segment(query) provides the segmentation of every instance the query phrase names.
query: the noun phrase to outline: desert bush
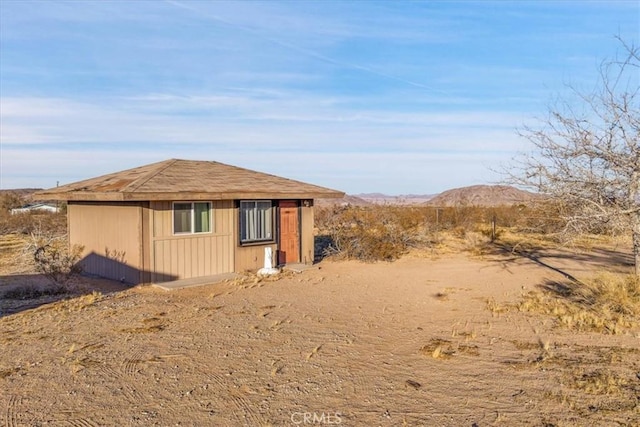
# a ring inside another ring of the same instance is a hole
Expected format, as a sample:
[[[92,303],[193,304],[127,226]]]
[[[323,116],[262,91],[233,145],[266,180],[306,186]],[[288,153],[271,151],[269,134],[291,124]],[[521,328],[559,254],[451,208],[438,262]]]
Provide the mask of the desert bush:
[[[78,263],[81,258],[84,247],[77,245],[69,246],[65,236],[58,236],[39,230],[32,232],[27,242],[24,253],[31,256],[34,266],[37,271],[45,276],[55,285],[67,285],[71,277],[81,272],[81,268]]]
[[[326,250],[329,255],[335,255],[348,259],[356,259],[364,261],[391,261],[397,259],[411,248],[425,246],[430,243],[429,225],[425,220],[425,209],[390,206],[360,207],[344,206],[325,209],[316,216],[316,224],[322,235],[329,236],[324,240],[330,244]]]

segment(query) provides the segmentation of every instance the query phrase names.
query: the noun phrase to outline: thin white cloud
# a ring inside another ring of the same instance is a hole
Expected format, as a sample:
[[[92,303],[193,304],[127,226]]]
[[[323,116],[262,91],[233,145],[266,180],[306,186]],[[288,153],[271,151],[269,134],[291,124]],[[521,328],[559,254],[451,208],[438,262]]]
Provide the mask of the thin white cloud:
[[[431,149],[462,150],[476,149],[480,146],[487,151],[511,150],[520,115],[500,112],[473,112],[457,111],[446,113],[353,110],[344,107],[336,100],[286,98],[277,100],[262,100],[250,97],[177,97],[156,94],[127,101],[112,99],[109,105],[88,103],[54,98],[2,98],[1,120],[3,124],[0,135],[3,144],[21,145],[60,144],[111,144],[119,147],[123,144],[177,144],[227,146],[240,145],[248,150],[310,149],[314,151],[330,151],[387,150],[390,146],[397,150]]]

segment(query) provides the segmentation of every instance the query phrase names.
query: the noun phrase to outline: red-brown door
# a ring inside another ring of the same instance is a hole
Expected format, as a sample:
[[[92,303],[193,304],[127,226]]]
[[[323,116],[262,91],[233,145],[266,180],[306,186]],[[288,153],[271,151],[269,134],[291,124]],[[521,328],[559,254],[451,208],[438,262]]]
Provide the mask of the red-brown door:
[[[279,243],[278,260],[279,264],[295,263],[299,261],[300,244],[299,227],[298,205],[296,201],[279,201],[280,216],[279,233]]]

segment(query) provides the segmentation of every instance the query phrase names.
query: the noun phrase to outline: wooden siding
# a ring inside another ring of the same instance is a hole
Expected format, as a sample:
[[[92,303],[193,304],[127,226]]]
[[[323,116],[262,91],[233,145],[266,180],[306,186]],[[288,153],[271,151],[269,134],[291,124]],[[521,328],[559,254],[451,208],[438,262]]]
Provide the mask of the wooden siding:
[[[314,214],[313,201],[309,201],[308,206],[304,206],[305,203],[300,207],[301,211],[301,261],[305,264],[312,264],[314,261],[315,236],[314,238]]]
[[[173,235],[173,226],[172,203],[168,201],[163,202],[151,202],[151,220],[149,225],[151,237],[151,251],[150,258],[153,272],[151,280],[155,282],[206,276],[230,272],[234,272],[234,252],[236,212],[232,201],[212,201],[213,214],[212,233],[185,234]]]
[[[151,212],[149,207],[149,203],[145,203],[142,207],[142,229],[141,233],[142,249],[142,272],[141,283],[151,283],[152,268],[151,259],[151,252],[150,245],[151,241],[150,236],[150,220]]]
[[[248,246],[238,246],[236,249],[236,258],[235,271],[239,273],[247,271],[255,271],[264,267],[265,247],[271,247],[273,256],[272,263],[273,267],[277,265],[276,253],[277,246],[274,242],[269,244],[260,244]]]
[[[145,203],[111,203],[69,202],[68,207],[69,241],[71,246],[76,244],[84,246],[83,257],[81,264],[85,272],[107,278],[135,284],[139,283],[143,280],[142,273],[144,269],[142,253],[142,207]]]

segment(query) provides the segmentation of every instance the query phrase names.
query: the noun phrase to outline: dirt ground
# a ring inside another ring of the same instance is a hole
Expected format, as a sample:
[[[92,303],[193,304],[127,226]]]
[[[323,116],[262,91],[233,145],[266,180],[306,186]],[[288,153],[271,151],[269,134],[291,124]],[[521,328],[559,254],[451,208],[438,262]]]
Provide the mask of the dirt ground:
[[[123,290],[111,282],[84,279],[86,289],[102,289],[102,294],[87,294],[73,298],[51,296],[29,301],[0,301],[0,425],[15,426],[272,426],[319,425],[368,426],[595,426],[640,425],[640,330],[630,330],[623,334],[578,333],[557,327],[553,318],[512,310],[505,312],[495,307],[519,301],[523,294],[550,280],[564,280],[564,276],[551,267],[579,276],[613,268],[626,255],[612,250],[586,253],[556,252],[540,259],[547,265],[510,254],[477,256],[454,254],[435,256],[407,256],[393,263],[321,262],[313,269],[297,274],[287,273],[274,280],[251,278],[168,292],[148,285]],[[26,275],[17,277],[4,274],[1,287],[37,277]]]

